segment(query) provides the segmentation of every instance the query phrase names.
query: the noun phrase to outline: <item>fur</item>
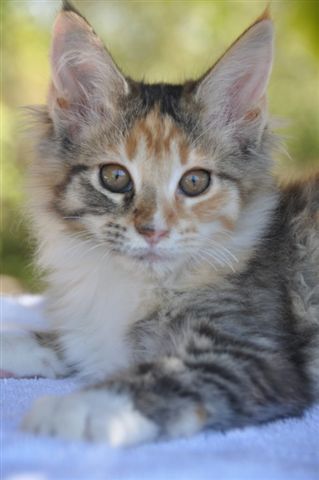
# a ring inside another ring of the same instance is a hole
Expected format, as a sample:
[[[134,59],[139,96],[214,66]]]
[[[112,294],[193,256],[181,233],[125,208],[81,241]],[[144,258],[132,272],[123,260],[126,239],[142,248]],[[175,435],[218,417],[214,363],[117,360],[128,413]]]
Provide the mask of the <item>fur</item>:
[[[281,188],[272,175],[272,153],[277,141],[269,126],[265,93],[272,65],[273,35],[272,23],[267,12],[257,20],[201,79],[180,85],[138,83],[124,76],[85,19],[66,1],[55,25],[51,58],[52,79],[47,108],[37,109],[39,140],[30,178],[30,209],[39,243],[38,261],[48,276],[47,311],[54,337],[30,334],[40,347],[58,352],[57,375],[77,374],[91,386],[70,397],[43,400],[26,419],[25,428],[75,438],[88,438],[123,445],[160,438],[187,435],[204,428],[226,429],[264,422],[289,415],[299,415],[319,397],[319,176],[304,183]],[[109,191],[101,181],[100,168],[105,164],[118,165],[130,175],[133,188],[121,194]],[[210,173],[210,185],[198,196],[185,196],[180,187],[180,178],[198,168]],[[22,371],[8,360],[7,371]],[[26,348],[16,345],[16,357],[22,356]]]

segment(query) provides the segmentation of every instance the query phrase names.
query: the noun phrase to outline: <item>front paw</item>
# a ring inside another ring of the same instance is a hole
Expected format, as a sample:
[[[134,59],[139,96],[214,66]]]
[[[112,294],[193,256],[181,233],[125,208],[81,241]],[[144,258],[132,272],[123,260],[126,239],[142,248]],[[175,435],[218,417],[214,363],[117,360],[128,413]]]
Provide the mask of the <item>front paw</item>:
[[[127,394],[119,394],[103,389],[92,389],[82,391],[63,397],[45,397],[38,400],[25,418],[22,426],[24,430],[39,434],[56,436],[71,440],[85,440],[105,442],[114,447],[129,446],[153,440],[159,435],[159,429],[157,425],[135,409],[131,400]]]
[[[1,332],[1,377],[34,377],[36,376],[48,378],[55,378],[66,373],[65,369],[57,354],[53,349],[40,345],[32,332],[18,331],[9,331]]]

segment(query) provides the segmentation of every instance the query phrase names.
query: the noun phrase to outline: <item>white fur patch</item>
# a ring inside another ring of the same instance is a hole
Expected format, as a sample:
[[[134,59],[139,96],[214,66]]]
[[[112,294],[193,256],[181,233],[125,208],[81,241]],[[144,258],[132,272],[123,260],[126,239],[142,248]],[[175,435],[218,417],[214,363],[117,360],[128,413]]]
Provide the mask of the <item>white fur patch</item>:
[[[135,409],[129,397],[104,390],[89,390],[76,393],[63,397],[43,397],[35,403],[32,410],[25,418],[22,426],[24,430],[45,435],[59,436],[69,440],[86,440],[100,442],[106,442],[113,447],[122,447],[138,444],[155,439],[158,434],[158,426]]]
[[[93,243],[89,244],[59,234],[54,242],[50,242],[42,253],[41,263],[54,271],[50,274],[51,288],[47,306],[47,313],[53,327],[59,332],[61,345],[67,363],[77,368],[80,377],[90,381],[104,380],[105,376],[119,369],[130,366],[130,349],[125,337],[130,325],[143,316],[143,312],[149,307],[152,294],[152,286],[147,284],[138,274],[130,273],[122,267],[120,263],[110,257],[106,249]]]
[[[57,355],[52,349],[40,346],[33,336],[27,332],[21,331],[13,331],[9,330],[1,333],[1,369],[5,370],[17,377],[28,377],[39,376],[49,378],[55,378],[66,373],[65,369]]]
[[[274,210],[278,202],[278,196],[275,192],[270,194],[261,195],[240,213],[240,215],[237,221],[237,227],[230,240],[226,240],[225,245],[236,254],[239,253],[250,252],[254,247],[263,234],[273,217],[272,216]]]

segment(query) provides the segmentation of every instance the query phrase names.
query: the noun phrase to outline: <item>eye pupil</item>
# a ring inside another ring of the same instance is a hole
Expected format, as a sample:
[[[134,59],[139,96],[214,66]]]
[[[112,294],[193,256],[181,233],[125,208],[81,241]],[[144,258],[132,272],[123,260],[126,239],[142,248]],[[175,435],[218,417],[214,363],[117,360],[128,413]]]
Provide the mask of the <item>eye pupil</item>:
[[[182,177],[179,183],[179,187],[182,193],[187,196],[196,196],[201,194],[205,192],[209,186],[211,181],[211,177],[210,172],[202,169],[197,169],[192,171],[186,172]]]
[[[103,187],[114,193],[125,193],[133,189],[133,183],[129,173],[125,168],[119,165],[115,164],[108,164],[101,167],[100,172],[100,179]]]

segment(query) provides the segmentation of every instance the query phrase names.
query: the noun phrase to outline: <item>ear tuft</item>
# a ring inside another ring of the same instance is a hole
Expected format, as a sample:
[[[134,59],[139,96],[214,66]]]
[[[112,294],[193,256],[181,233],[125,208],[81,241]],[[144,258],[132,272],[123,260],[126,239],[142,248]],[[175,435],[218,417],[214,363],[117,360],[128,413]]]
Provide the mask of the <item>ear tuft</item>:
[[[62,0],[62,6],[61,11],[64,12],[72,12],[80,17],[87,23],[88,23],[84,16],[80,13],[78,9],[68,0]]]
[[[256,19],[255,24],[256,24],[263,20],[272,20],[271,13],[270,2],[269,2],[266,7],[265,9],[260,16]]]
[[[66,0],[62,0],[62,5],[61,10],[64,11],[73,11],[74,13],[78,13],[78,12],[74,6],[71,2],[72,1]]]

